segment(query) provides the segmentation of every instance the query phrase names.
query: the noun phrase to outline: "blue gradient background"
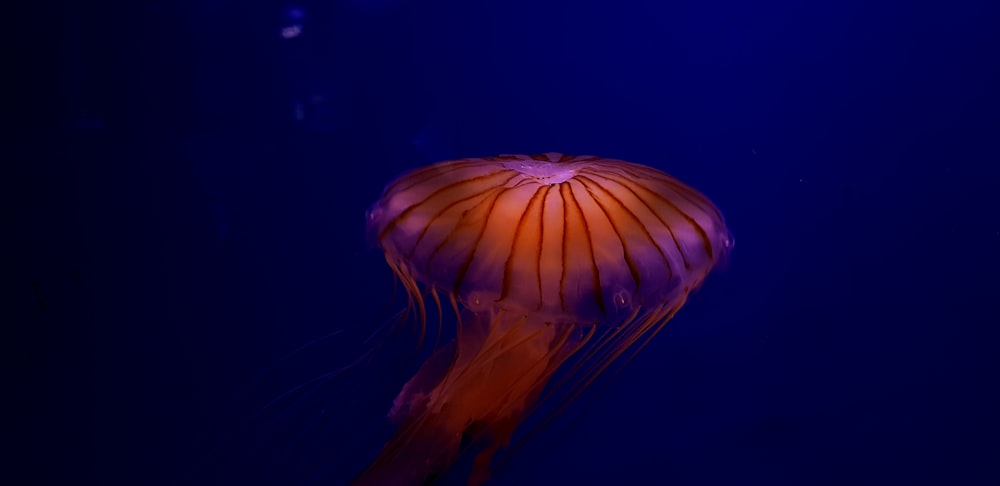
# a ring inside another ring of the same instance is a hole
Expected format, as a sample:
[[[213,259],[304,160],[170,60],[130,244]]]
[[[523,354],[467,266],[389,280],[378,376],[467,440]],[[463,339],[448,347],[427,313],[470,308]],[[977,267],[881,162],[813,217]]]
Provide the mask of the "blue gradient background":
[[[192,471],[227,427],[284,389],[345,363],[356,341],[334,342],[330,352],[300,355],[230,414],[228,406],[263,370],[294,348],[337,329],[382,322],[392,289],[390,271],[365,236],[364,213],[389,180],[408,168],[452,157],[555,151],[622,158],[659,167],[707,193],[724,211],[737,241],[729,269],[714,275],[678,316],[603,393],[497,473],[495,485],[581,484],[762,485],[869,484],[1000,485],[1000,339],[1000,30],[993,2],[698,2],[306,0],[297,2],[178,1],[93,5],[71,2],[19,17],[12,109],[17,124],[3,171],[8,269],[3,302],[3,437],[11,445],[4,484],[209,484]],[[304,479],[284,462],[273,477],[237,471],[210,484],[301,484]],[[389,403],[372,401],[356,429],[376,428]],[[283,39],[281,29],[300,24],[300,35]],[[355,455],[373,454],[369,435]],[[355,441],[351,435],[329,435],[330,443]],[[342,485],[354,471],[332,470]],[[322,455],[322,440],[307,447]]]

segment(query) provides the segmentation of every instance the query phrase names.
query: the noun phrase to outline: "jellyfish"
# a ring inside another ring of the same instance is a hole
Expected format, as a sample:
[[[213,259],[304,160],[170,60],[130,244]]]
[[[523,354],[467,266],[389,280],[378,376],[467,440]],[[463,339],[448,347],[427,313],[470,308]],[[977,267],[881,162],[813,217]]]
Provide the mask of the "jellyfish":
[[[388,416],[398,427],[370,466],[354,480],[357,485],[424,485],[449,470],[468,444],[476,444],[468,485],[477,485],[489,480],[493,455],[510,444],[515,431],[555,387],[562,390],[571,401],[623,354],[637,352],[670,320],[716,265],[725,260],[734,243],[719,210],[703,195],[669,175],[648,166],[606,158],[549,153],[537,155],[504,155],[442,162],[411,171],[389,184],[368,213],[368,229],[404,289],[421,329],[426,328],[429,305],[456,314],[454,340],[438,346],[396,396]]]

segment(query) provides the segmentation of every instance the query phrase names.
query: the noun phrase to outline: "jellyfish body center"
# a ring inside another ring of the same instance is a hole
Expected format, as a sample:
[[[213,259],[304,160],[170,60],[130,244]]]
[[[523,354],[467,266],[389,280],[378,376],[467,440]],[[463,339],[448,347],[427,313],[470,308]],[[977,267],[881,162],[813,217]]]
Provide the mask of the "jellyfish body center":
[[[542,184],[556,184],[564,182],[573,178],[577,172],[573,164],[532,160],[517,160],[519,161],[508,162],[503,164],[504,168],[515,171]]]

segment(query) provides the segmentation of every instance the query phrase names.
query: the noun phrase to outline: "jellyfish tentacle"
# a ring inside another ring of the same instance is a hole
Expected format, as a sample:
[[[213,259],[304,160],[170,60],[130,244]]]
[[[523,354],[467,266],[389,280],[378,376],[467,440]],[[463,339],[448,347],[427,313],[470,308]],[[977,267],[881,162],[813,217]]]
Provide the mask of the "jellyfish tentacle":
[[[502,312],[493,315],[465,312],[462,319],[477,320],[479,325],[489,329],[485,334],[466,332],[463,337],[438,350],[436,356],[427,362],[396,398],[393,417],[403,421],[400,430],[384,448],[378,460],[354,483],[358,485],[418,484],[448,468],[459,453],[463,436],[479,443],[487,443],[474,460],[475,473],[469,484],[485,480],[489,475],[488,467],[493,453],[508,444],[516,428],[531,409],[533,403],[565,353],[551,353],[553,347],[562,348],[573,344],[567,339],[572,329],[567,325],[558,326],[530,320],[526,316]],[[442,359],[450,359],[451,363],[443,373],[438,372]],[[478,424],[475,430],[469,427]]]

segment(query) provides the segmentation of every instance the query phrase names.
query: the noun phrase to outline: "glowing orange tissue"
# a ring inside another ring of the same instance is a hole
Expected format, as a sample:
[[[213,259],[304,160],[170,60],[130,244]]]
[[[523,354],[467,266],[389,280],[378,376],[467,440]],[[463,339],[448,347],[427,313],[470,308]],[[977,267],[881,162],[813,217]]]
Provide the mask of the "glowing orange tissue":
[[[643,165],[591,156],[579,157],[550,153],[535,156],[513,155],[442,162],[409,172],[391,183],[369,212],[369,228],[408,294],[416,316],[426,316],[427,297],[439,308],[452,309],[458,317],[455,340],[438,348],[400,392],[389,415],[400,427],[370,467],[354,483],[361,485],[422,485],[451,468],[465,442],[478,446],[469,485],[488,480],[492,456],[509,443],[514,432],[547,391],[560,386],[571,400],[627,350],[637,351],[680,309],[687,297],[728,254],[733,243],[720,211],[703,195],[665,173]],[[569,379],[550,380],[563,364]]]

